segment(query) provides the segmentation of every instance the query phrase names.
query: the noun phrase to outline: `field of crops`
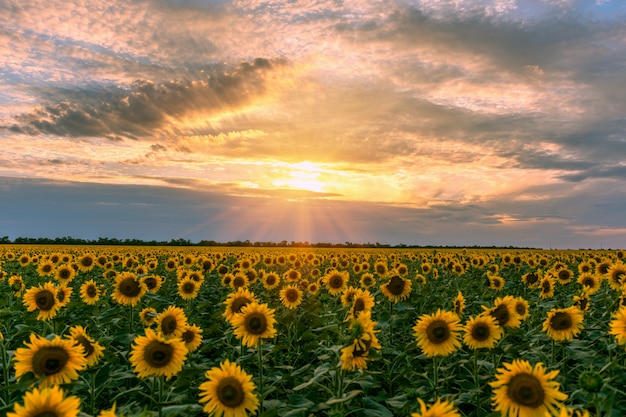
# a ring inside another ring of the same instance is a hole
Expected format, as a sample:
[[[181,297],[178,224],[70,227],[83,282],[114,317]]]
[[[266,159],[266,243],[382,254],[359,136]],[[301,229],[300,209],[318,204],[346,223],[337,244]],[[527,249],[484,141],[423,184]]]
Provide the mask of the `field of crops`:
[[[4,245],[0,247],[0,351],[1,357],[0,414],[12,417],[57,416],[303,416],[544,416],[626,416],[626,311],[624,251],[553,251],[523,250],[238,248]]]

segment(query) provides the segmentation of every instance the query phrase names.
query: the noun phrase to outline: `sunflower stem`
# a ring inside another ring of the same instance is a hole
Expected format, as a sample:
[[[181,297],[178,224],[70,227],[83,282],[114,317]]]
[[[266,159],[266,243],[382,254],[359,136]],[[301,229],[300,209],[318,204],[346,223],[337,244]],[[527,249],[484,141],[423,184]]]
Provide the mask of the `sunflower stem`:
[[[10,384],[9,383],[9,367],[8,360],[5,342],[3,338],[0,342],[0,350],[3,369],[3,380],[6,385]],[[4,404],[8,404],[10,400],[10,395],[9,390],[6,390],[4,394]]]
[[[92,370],[91,369],[90,376],[90,404],[91,414],[95,416],[95,395],[96,397],[95,389],[95,385],[96,373]]]
[[[133,334],[133,328],[134,310],[134,305],[131,304],[130,307],[129,327],[129,334]]]
[[[478,377],[478,349],[474,349],[473,362],[473,377],[476,390],[476,415],[481,415],[480,402],[480,394],[481,392]]]
[[[263,355],[262,344],[259,340],[258,347],[258,352],[259,374],[259,414],[262,414],[264,409],[263,406],[264,397],[263,378]]]
[[[433,359],[433,365],[434,383],[434,387],[435,397],[439,397],[439,377],[438,373],[439,363],[438,356],[434,356]]]
[[[159,376],[161,377],[158,377],[159,385],[159,403],[158,407],[159,413],[159,417],[162,417],[163,413],[164,392],[164,381],[163,376]]]

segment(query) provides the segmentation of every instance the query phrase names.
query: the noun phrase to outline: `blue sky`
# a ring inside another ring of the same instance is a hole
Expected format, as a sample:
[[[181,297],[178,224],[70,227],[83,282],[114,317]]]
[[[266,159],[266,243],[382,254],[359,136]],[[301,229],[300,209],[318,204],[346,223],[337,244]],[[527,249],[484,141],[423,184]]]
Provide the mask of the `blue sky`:
[[[562,248],[622,248],[626,246],[626,79],[626,3],[619,1],[538,0],[534,1],[181,1],[159,0],[95,2],[26,1],[0,0],[0,236],[168,239],[390,243],[450,245],[509,245]]]

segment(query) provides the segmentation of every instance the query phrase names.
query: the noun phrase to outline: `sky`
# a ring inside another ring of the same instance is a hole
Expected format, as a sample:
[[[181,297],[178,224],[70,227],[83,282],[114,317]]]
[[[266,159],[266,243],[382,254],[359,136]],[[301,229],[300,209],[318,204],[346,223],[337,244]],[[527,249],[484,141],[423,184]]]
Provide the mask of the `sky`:
[[[619,0],[334,0],[247,1],[195,0],[0,0],[0,237],[59,237],[170,240],[342,242],[423,245],[524,246],[559,249],[626,248],[626,2]]]

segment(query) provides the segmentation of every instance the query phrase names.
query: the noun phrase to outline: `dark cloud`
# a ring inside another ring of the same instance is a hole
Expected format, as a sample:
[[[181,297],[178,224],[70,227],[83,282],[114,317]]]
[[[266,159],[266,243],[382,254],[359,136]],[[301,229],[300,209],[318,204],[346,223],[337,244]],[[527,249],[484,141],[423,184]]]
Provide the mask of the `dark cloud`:
[[[179,118],[194,112],[209,115],[238,108],[250,103],[263,94],[266,88],[264,75],[276,66],[286,65],[282,59],[272,60],[259,58],[251,62],[244,62],[233,70],[213,74],[203,79],[174,81],[159,83],[148,81],[136,81],[129,92],[93,91],[85,93],[75,93],[70,95],[71,100],[45,106],[30,113],[16,117],[19,123],[10,127],[11,131],[34,135],[38,133],[45,133],[59,136],[76,137],[102,136],[114,138],[118,136],[135,138],[154,135],[156,130],[166,127],[168,118]],[[100,101],[99,105],[94,105],[94,101]],[[80,99],[89,96],[85,101]]]

